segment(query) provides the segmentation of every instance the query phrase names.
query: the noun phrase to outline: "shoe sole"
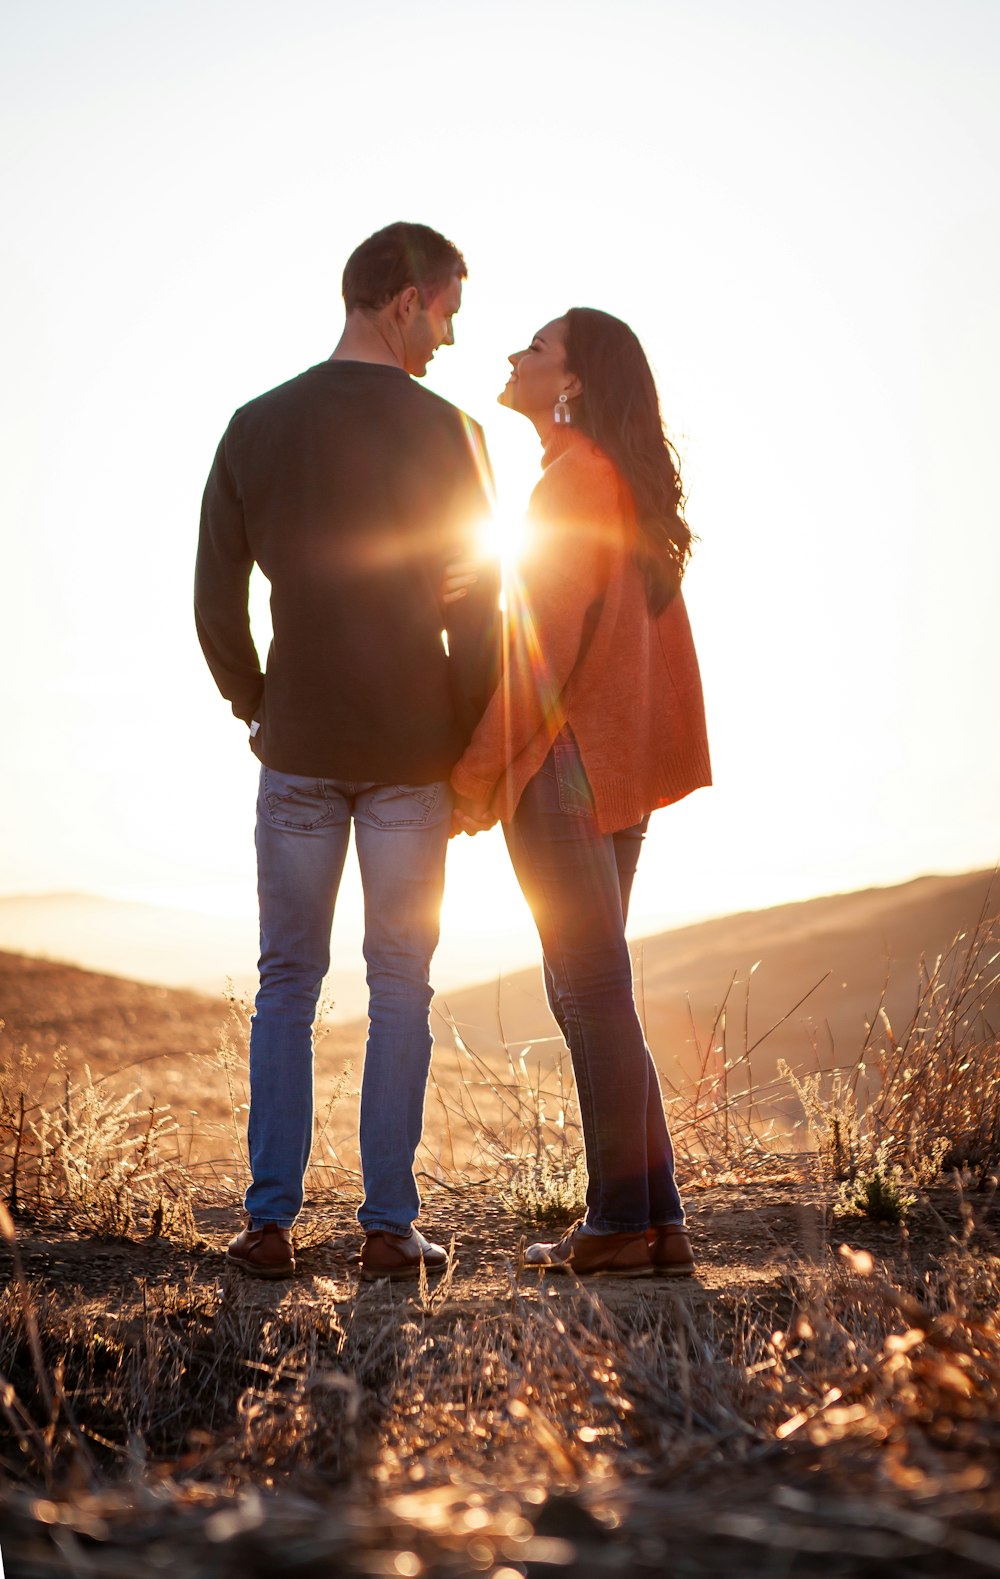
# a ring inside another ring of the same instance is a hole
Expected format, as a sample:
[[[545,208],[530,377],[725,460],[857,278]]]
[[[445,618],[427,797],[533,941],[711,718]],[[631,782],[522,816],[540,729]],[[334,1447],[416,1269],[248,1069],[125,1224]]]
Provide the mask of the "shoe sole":
[[[665,1267],[655,1266],[654,1271],[657,1276],[672,1278],[681,1277],[689,1277],[694,1275],[696,1271],[695,1265],[693,1264],[670,1267]]]
[[[245,1274],[264,1279],[277,1279],[295,1276],[295,1266],[294,1262],[287,1266],[274,1268],[263,1268],[255,1265],[241,1258],[232,1255],[227,1252],[225,1258],[230,1265],[235,1267]]]

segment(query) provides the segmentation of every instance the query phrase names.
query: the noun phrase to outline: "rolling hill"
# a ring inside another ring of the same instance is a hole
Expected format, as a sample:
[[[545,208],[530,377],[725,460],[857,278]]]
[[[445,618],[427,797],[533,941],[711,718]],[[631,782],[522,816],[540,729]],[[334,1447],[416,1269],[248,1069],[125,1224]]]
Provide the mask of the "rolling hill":
[[[765,1089],[781,1057],[802,1070],[854,1062],[884,990],[888,1015],[898,1030],[913,1013],[921,959],[932,962],[1000,899],[989,872],[953,877],[924,877],[896,887],[836,895],[717,919],[643,939],[634,945],[636,994],[655,1060],[667,1082],[683,1089],[693,1079],[705,1046],[720,1047],[722,1020],[710,1036],[725,999],[726,1056],[737,1066],[746,1035],[752,1048],[754,1085]],[[0,954],[0,1046],[8,1055],[24,1045],[37,1061],[37,1079],[65,1080],[55,1063],[56,1049],[74,1077],[86,1067],[112,1090],[141,1089],[136,1103],[171,1103],[193,1155],[225,1154],[244,1125],[246,1016],[233,1018],[224,998],[144,983],[18,954]],[[540,971],[534,968],[436,998],[434,1072],[441,1099],[428,1101],[427,1130],[432,1147],[464,1083],[490,1123],[499,1117],[504,1103],[498,1090],[523,1052],[528,1072],[552,1070],[562,1049],[543,999]],[[317,1093],[319,1109],[346,1068],[350,1070],[346,1094],[338,1101],[331,1132],[349,1152],[356,1125],[356,1093],[363,1055],[365,1020],[328,1024],[317,1044]],[[227,1039],[235,1055],[231,1087],[217,1050]],[[732,1074],[735,1090],[746,1077],[739,1066]]]

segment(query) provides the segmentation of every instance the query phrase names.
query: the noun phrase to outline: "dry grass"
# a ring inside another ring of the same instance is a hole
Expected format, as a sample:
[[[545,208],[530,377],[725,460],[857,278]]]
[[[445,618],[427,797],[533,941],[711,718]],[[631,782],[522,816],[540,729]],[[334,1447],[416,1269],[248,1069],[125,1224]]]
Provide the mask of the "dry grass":
[[[944,1552],[960,1574],[1000,1561],[1000,1508],[991,1473],[1000,1444],[1000,1335],[994,1314],[998,1266],[965,1252],[967,1262],[932,1286],[907,1289],[876,1274],[865,1254],[788,1281],[785,1321],[743,1299],[696,1315],[687,1300],[652,1301],[640,1291],[616,1311],[584,1289],[554,1298],[512,1275],[506,1301],[480,1314],[369,1310],[360,1296],[346,1319],[320,1284],[265,1311],[237,1280],[214,1290],[172,1286],[146,1290],[140,1314],[73,1309],[30,1285],[6,1295],[0,1356],[9,1441],[22,1444],[22,1463],[7,1481],[4,1513],[31,1575],[75,1571],[66,1556],[78,1552],[81,1572],[126,1573],[140,1546],[143,1567],[168,1551],[177,1578],[243,1571],[419,1573],[526,1572],[525,1562],[600,1560],[610,1530],[627,1532],[636,1565],[669,1547],[675,1572],[848,1572],[843,1554],[881,1556],[888,1572],[931,1573]],[[713,1535],[727,1567],[705,1567],[702,1507],[711,1496]],[[960,1301],[957,1287],[974,1273],[975,1287]],[[421,1567],[390,1566],[410,1551]],[[796,1550],[816,1566],[798,1567]]]
[[[24,1214],[39,1222],[60,1222],[72,1217],[79,1226],[102,1236],[126,1237],[142,1227],[151,1235],[167,1234],[185,1244],[197,1241],[191,1206],[191,1187],[164,1146],[178,1128],[167,1108],[139,1107],[139,1087],[120,1096],[110,1092],[85,1069],[82,1080],[73,1082],[59,1060],[40,1077],[37,1063],[26,1047],[7,1048],[0,1063],[0,1164],[4,1172],[3,1195],[11,1212]],[[62,1081],[62,1095],[46,1100],[54,1075]]]
[[[453,1185],[478,1174],[496,1180],[501,1200],[535,1226],[548,1227],[581,1215],[585,1208],[586,1177],[581,1125],[567,1049],[559,1036],[518,1044],[503,1034],[499,995],[496,1010],[507,1067],[502,1072],[477,1052],[453,1018],[444,1019],[465,1073],[444,1091],[431,1076],[439,1139],[435,1152],[425,1148],[425,1176]],[[773,1120],[762,1116],[777,1096],[790,1097],[789,1084],[755,1085],[753,1055],[777,1026],[752,1039],[749,1034],[750,977],[737,1003],[735,976],[704,1033],[691,1023],[694,1057],[681,1082],[660,1078],[679,1170],[688,1186],[744,1182],[783,1167]],[[781,1024],[801,1006],[803,998],[782,1016]]]
[[[1000,985],[1000,921],[983,913],[974,927],[956,937],[948,951],[931,964],[922,961],[916,1005],[909,1021],[897,1035],[885,1010],[885,993],[867,1028],[861,1052],[848,1068],[800,1076],[783,1064],[780,1070],[798,1097],[818,1151],[822,1171],[840,1206],[862,1211],[870,1201],[873,1214],[898,1219],[941,1171],[958,1171],[966,1181],[984,1189],[1000,1170],[1000,1032],[994,1022]]]
[[[597,1574],[614,1568],[682,1575],[965,1575],[1000,1572],[1000,1494],[993,1476],[1000,1448],[1000,1266],[989,1231],[989,1188],[996,1185],[1000,1057],[988,1010],[996,985],[996,930],[987,921],[924,974],[913,1023],[898,1037],[878,1016],[853,1067],[797,1083],[819,1146],[827,1201],[840,1178],[860,1187],[876,1165],[907,1194],[929,1186],[928,1156],[955,1168],[957,1229],[940,1231],[944,1254],[917,1256],[904,1231],[888,1263],[866,1250],[836,1250],[845,1228],[777,1262],[770,1282],[712,1297],[659,1283],[604,1291],[530,1277],[514,1254],[487,1295],[470,1298],[453,1250],[445,1277],[399,1292],[316,1275],[267,1291],[201,1265],[184,1168],[163,1160],[170,1117],[104,1098],[93,1084],[47,1089],[27,1049],[8,1060],[0,1089],[0,1170],[15,1215],[0,1213],[14,1276],[0,1296],[0,1510],[8,1575],[218,1576],[367,1574],[456,1575]],[[543,1072],[526,1049],[511,1049],[501,1078],[466,1048],[468,1079],[442,1106],[441,1138],[425,1169],[451,1193],[459,1218],[487,1185],[525,1221],[571,1215],[580,1186],[578,1121],[564,1061]],[[780,1163],[760,1114],[746,1004],[730,1014],[731,991],[698,1049],[688,1090],[667,1093],[679,1153],[703,1180],[753,1181]],[[194,1251],[189,1277],[144,1281],[114,1301],[28,1276],[20,1258],[17,1223],[57,1223],[69,1212],[99,1235],[155,1231]],[[242,1012],[237,1004],[228,1049],[234,1123],[241,1129]]]

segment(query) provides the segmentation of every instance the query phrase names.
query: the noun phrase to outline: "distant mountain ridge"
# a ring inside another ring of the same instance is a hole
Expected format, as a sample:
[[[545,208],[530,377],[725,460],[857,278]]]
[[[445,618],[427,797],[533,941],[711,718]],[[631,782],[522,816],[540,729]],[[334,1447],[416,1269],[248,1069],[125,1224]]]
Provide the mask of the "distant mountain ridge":
[[[875,1011],[887,973],[889,1013],[898,1018],[912,1007],[919,959],[943,952],[959,930],[972,927],[983,909],[1000,909],[1000,884],[991,871],[952,876],[924,876],[899,885],[821,897],[703,921],[633,942],[637,998],[656,1058],[666,1066],[681,1069],[693,1046],[689,1012],[703,1029],[710,1021],[735,976],[729,1016],[742,1007],[746,981],[753,966],[749,1014],[752,1039],[788,1012],[807,993],[806,1003],[763,1046],[758,1065],[765,1073],[780,1056],[798,1064],[812,1056],[813,1043],[826,1049],[827,1059],[860,1044],[865,1019]],[[201,990],[217,1001],[227,976],[238,992],[252,995],[257,979],[246,966],[257,958],[256,924],[252,918],[234,920],[70,893],[0,898],[0,950],[55,960],[157,986]],[[446,1015],[456,1020],[469,1044],[489,1057],[506,1057],[501,1035],[516,1045],[553,1036],[555,1029],[545,1006],[537,965],[487,982],[439,993],[435,1001],[438,1035]],[[368,1000],[362,971],[333,971],[327,981],[335,1001],[332,1019],[344,1023],[364,1019]]]
[[[916,1001],[919,961],[934,961],[961,931],[971,933],[982,913],[1000,908],[1000,886],[989,871],[954,877],[924,877],[899,886],[830,896],[707,921],[639,940],[634,946],[636,995],[655,1062],[670,1085],[687,1091],[726,994],[728,1058],[738,1061],[746,1025],[753,1044],[753,1081],[767,1112],[767,1086],[781,1057],[798,1070],[853,1064],[888,978],[885,1003],[896,1030],[905,1025]],[[24,955],[24,948],[0,954],[0,1014],[6,1047],[25,1045],[54,1071],[51,1055],[61,1046],[77,1074],[86,1066],[121,1090],[140,1082],[144,1100],[167,1101],[198,1136],[204,1155],[227,1156],[246,1114],[229,1112],[233,1100],[213,1051],[228,1039],[237,1053],[235,1102],[245,1102],[245,1021],[231,1025],[219,983],[209,995],[126,979]],[[441,1129],[436,1093],[452,1104],[465,1081],[482,1111],[500,1116],[500,1090],[522,1051],[531,1072],[548,1069],[565,1053],[544,1001],[540,970],[536,966],[475,986],[437,994],[434,1005],[436,1091],[428,1101],[428,1125]],[[357,1092],[367,1029],[363,1003],[353,1019],[335,1025],[317,1039],[317,1102],[349,1067],[349,1088]],[[336,1111],[337,1144],[350,1146],[356,1130],[355,1097],[344,1097]],[[69,908],[91,915],[78,896],[63,896]],[[772,1110],[779,1123],[789,1116],[787,1086],[783,1112]],[[0,948],[4,913],[10,902],[0,900]]]
[[[742,1045],[745,1013],[751,1043],[775,1026],[754,1055],[755,1080],[772,1079],[780,1057],[796,1067],[850,1063],[861,1049],[866,1020],[875,1014],[884,987],[891,1023],[900,1027],[913,1014],[920,959],[936,960],[960,932],[973,929],[982,914],[1000,912],[1000,882],[991,871],[949,877],[924,876],[901,885],[823,897],[710,920],[638,940],[632,945],[636,998],[657,1065],[678,1082],[690,1075],[695,1048],[692,1019],[702,1046],[728,991],[727,1033],[732,1057]],[[438,995],[438,1007],[454,1020],[468,1044],[491,1061],[502,1053],[498,1016],[506,1042],[515,1046],[553,1035],[555,1028],[545,1006],[539,969],[504,976],[500,982]],[[545,1060],[545,1046],[531,1054]]]
[[[229,979],[237,992],[252,994],[256,987],[256,962],[259,949],[256,916],[249,914],[241,919],[76,893],[0,897],[0,949],[58,961],[136,981],[217,995]],[[326,990],[335,998],[337,1020],[352,1020],[366,1014],[367,991],[362,969],[330,971]]]

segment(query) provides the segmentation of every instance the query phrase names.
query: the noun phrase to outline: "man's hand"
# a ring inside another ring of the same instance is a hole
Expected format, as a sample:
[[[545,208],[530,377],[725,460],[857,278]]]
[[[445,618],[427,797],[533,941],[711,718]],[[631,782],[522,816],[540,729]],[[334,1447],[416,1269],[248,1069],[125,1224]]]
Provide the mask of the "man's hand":
[[[441,589],[441,601],[446,605],[459,601],[467,595],[469,588],[475,585],[479,579],[475,564],[469,561],[455,560],[446,566],[444,579]]]
[[[487,805],[471,801],[456,794],[454,800],[450,838],[464,832],[472,836],[479,832],[487,830],[495,824],[498,818],[492,814]]]

